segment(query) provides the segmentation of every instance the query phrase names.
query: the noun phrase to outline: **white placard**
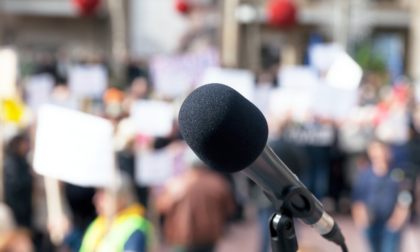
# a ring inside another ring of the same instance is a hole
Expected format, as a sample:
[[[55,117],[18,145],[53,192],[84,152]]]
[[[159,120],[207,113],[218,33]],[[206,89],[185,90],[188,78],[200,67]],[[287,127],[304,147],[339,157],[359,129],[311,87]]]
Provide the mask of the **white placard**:
[[[170,151],[166,149],[161,150],[146,152],[141,152],[137,153],[136,160],[136,170],[135,175],[136,183],[141,186],[161,185],[169,178],[173,175],[173,169],[174,163],[173,156]]]
[[[271,93],[273,89],[272,87],[272,83],[266,83],[262,84],[258,84],[255,89],[254,98],[254,103],[261,112],[266,115],[268,113],[269,109],[269,100]]]
[[[10,48],[2,48],[0,51],[0,98],[13,97],[16,93],[16,85],[17,73],[18,59],[16,51]]]
[[[44,105],[39,108],[35,148],[33,165],[36,172],[42,175],[60,180],[80,186],[87,186],[100,187],[109,185],[113,173],[114,165],[113,136],[113,125],[107,120],[80,112],[52,105]]]
[[[171,133],[173,125],[174,119],[174,109],[172,104],[165,102],[160,101],[144,100],[140,100],[133,103],[131,107],[130,117],[133,121],[135,125],[137,133],[149,136],[158,137],[163,137],[167,136]]]
[[[332,43],[323,43],[321,44],[317,44],[310,47],[309,51],[309,55],[311,66],[315,67],[317,69],[322,72],[325,72],[329,70],[336,58],[340,53],[344,51],[342,47],[338,44]]]
[[[316,88],[319,82],[319,76],[315,69],[309,67],[301,66],[284,66],[279,70],[278,75],[279,86],[283,88],[297,88],[301,89]]]
[[[217,51],[213,49],[209,49],[198,53],[172,56],[156,56],[151,61],[150,67],[154,85],[157,92],[164,97],[168,98],[172,98],[188,94],[198,82],[207,68],[219,66],[219,59]]]
[[[54,79],[51,75],[47,74],[38,74],[40,75],[31,76],[28,80],[26,88],[27,94],[27,103],[30,107],[32,109],[36,111],[40,106],[49,102],[54,86]]]
[[[185,17],[176,10],[174,0],[130,0],[128,4],[130,7],[127,14],[129,18],[129,23],[134,25],[129,25],[130,55],[139,56],[143,58],[158,54],[166,54],[176,52],[180,45],[180,42],[187,32],[189,31],[190,25],[189,19]]]
[[[332,87],[344,90],[356,90],[359,85],[363,75],[363,71],[361,67],[345,52],[341,52],[335,59],[326,76],[326,82]]]
[[[213,83],[217,83],[226,85],[236,90],[246,98],[252,102],[253,102],[254,98],[255,84],[255,78],[254,74],[250,71],[246,70],[230,69],[218,68],[210,68],[205,71],[203,77],[197,87]]]
[[[357,104],[358,94],[358,90],[345,90],[334,88],[324,84],[319,87],[315,95],[311,108],[312,113],[315,115],[333,119],[344,119],[348,116],[351,111]]]
[[[277,118],[283,118],[289,112],[291,112],[292,118],[297,121],[303,121],[305,118],[307,113],[310,109],[314,98],[314,93],[315,93],[313,89],[303,90],[305,89],[283,88],[277,88],[270,94],[269,101],[269,114]]]
[[[107,88],[107,83],[108,81],[107,76],[107,72],[104,66],[100,65],[77,65],[70,68],[69,75],[69,87],[72,92],[76,95],[80,97],[93,98],[100,98],[103,94]]]
[[[397,109],[392,111],[388,114],[387,118],[380,123],[375,130],[376,137],[385,142],[390,143],[401,145],[407,142],[409,137],[409,128],[406,126],[409,124],[405,109]]]

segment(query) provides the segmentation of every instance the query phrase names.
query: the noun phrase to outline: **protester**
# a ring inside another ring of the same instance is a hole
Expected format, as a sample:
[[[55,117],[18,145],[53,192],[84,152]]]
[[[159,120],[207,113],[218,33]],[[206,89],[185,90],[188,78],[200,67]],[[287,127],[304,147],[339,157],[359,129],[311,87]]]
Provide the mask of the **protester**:
[[[52,92],[49,103],[53,105],[54,105],[67,108],[76,110],[80,108],[77,98],[71,93],[66,83],[57,83]]]
[[[163,232],[165,239],[172,247],[174,252],[210,252],[214,251],[216,243],[223,234],[227,218],[234,215],[235,209],[235,203],[232,193],[232,189],[224,178],[219,174],[211,170],[194,155],[189,156],[189,163],[191,167],[186,173],[178,177],[171,179],[166,183],[162,193],[157,200],[157,211],[164,216],[164,228]]]
[[[128,117],[121,120],[118,124],[116,129],[114,141],[115,145],[115,149],[117,153],[117,163],[120,170],[126,174],[128,174],[134,182],[135,176],[135,162],[136,160],[135,153],[139,147],[137,147],[135,143],[136,137],[136,129],[135,125],[130,117]],[[148,208],[148,187],[136,184],[135,188],[139,202],[145,207]]]
[[[94,199],[94,204],[97,210],[98,216],[89,227],[86,232],[79,252],[98,252],[107,251],[120,252],[124,251],[137,252],[143,252],[147,251],[148,247],[153,245],[153,228],[150,222],[145,219],[145,208],[137,202],[132,181],[126,174],[122,174],[119,181],[115,192],[109,189],[97,189]]]
[[[330,163],[331,159],[330,155],[335,136],[334,128],[331,122],[318,118],[314,118],[301,125],[290,123],[282,130],[282,137],[293,144],[304,147],[309,167],[306,171],[302,171],[302,176],[305,181],[305,184],[312,193],[320,200],[328,196],[329,183],[331,168]]]
[[[89,226],[85,232],[81,229],[77,222],[73,222],[64,214],[62,219],[48,224],[49,232],[61,232],[65,237],[63,243],[60,247],[66,249],[66,251],[95,252],[109,251],[118,252],[128,251],[133,252],[146,252],[150,247],[154,246],[154,232],[152,224],[144,217],[146,212],[145,208],[137,202],[133,184],[131,178],[125,174],[121,174],[117,179],[115,189],[106,188],[100,188],[96,190],[93,200],[98,216]]]
[[[93,198],[95,193],[95,189],[90,187],[82,187],[67,183],[65,183],[64,189],[66,198],[72,215],[73,237],[78,236],[80,241],[76,242],[80,245],[70,246],[76,248],[81,245],[79,244],[86,230],[93,220],[97,217],[93,203]]]
[[[33,252],[34,250],[29,231],[26,229],[18,228],[16,227],[12,211],[6,204],[0,203],[0,251],[5,252]]]
[[[271,216],[275,213],[275,209],[271,202],[264,194],[262,189],[257,185],[253,183],[251,191],[251,198],[254,204],[257,208],[258,213],[257,213],[260,232],[259,233],[260,240],[259,247],[259,252],[268,252],[271,245],[271,236],[269,232],[268,220],[269,220]]]
[[[12,210],[18,226],[28,228],[32,228],[32,198],[33,178],[31,173],[31,169],[26,159],[30,147],[28,138],[25,134],[21,134],[14,137],[9,143],[6,149],[4,163],[4,180],[5,202]]]
[[[377,141],[372,141],[368,147],[368,154],[370,161],[370,169],[359,175],[355,182],[353,189],[353,199],[352,212],[356,226],[364,231],[373,252],[393,252],[400,251],[400,247],[401,235],[409,213],[409,207],[412,201],[410,194],[406,191],[399,191],[399,181],[398,172],[399,168],[393,167],[391,150],[387,144]]]

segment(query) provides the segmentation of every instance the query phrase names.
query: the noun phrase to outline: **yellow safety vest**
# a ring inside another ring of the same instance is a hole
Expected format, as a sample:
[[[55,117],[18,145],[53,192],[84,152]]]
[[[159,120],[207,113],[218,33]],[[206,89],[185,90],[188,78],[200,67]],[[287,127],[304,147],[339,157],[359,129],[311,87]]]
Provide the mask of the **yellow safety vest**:
[[[136,204],[131,207],[121,212],[111,226],[110,230],[106,234],[106,222],[105,218],[100,216],[90,225],[85,234],[80,251],[81,252],[123,252],[125,244],[133,233],[139,229],[146,236],[147,246],[151,246],[153,234],[153,228],[150,222],[143,218],[139,212],[144,212],[144,208],[140,204]]]

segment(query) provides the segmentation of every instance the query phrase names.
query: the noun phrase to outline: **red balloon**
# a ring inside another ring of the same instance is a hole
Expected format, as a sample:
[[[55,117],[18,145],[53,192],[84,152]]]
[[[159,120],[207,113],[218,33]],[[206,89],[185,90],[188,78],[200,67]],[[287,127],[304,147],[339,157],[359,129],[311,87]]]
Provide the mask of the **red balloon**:
[[[100,3],[100,0],[73,0],[73,1],[77,7],[78,10],[80,14],[85,15],[89,15],[94,13],[97,9]]]
[[[190,12],[191,8],[191,7],[187,2],[182,0],[178,0],[176,3],[175,8],[176,6],[177,11],[183,14],[188,14]]]
[[[267,3],[266,7],[268,19],[268,22],[270,25],[282,28],[287,28],[293,26],[296,22],[296,7],[292,1],[288,0],[272,0]]]

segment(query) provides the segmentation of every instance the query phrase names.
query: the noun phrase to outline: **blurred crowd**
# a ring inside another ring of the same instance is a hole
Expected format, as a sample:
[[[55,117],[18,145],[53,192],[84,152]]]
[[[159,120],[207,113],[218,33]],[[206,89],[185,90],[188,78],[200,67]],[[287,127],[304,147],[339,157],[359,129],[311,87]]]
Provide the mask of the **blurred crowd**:
[[[275,210],[258,186],[241,174],[221,174],[211,170],[192,153],[182,139],[177,123],[176,114],[169,135],[156,137],[136,133],[130,114],[133,103],[140,100],[159,100],[172,104],[176,112],[188,92],[171,100],[163,96],[156,90],[146,61],[130,61],[126,66],[124,82],[107,89],[101,97],[87,99],[75,96],[68,85],[68,68],[75,63],[61,53],[54,55],[45,54],[34,63],[20,65],[27,76],[46,74],[54,79],[54,86],[44,102],[89,113],[110,120],[115,128],[115,148],[118,168],[121,172],[117,188],[86,188],[64,182],[60,183],[65,211],[58,221],[39,221],[39,201],[44,192],[43,182],[31,167],[31,157],[35,142],[36,108],[28,105],[29,90],[24,77],[18,86],[19,95],[11,106],[19,112],[16,120],[10,120],[4,124],[3,131],[5,142],[3,168],[4,202],[0,206],[0,251],[19,252],[42,251],[138,251],[153,251],[165,244],[175,251],[204,252],[213,251],[218,240],[227,232],[226,224],[247,218],[243,210],[250,206],[255,207],[261,228],[261,252],[269,251],[269,234],[266,222]],[[273,150],[323,204],[329,213],[352,214],[356,225],[365,236],[374,251],[398,251],[404,228],[411,224],[416,225],[420,211],[420,107],[415,97],[416,87],[406,78],[400,78],[394,83],[386,83],[380,74],[366,72],[358,91],[358,101],[345,118],[329,118],[307,112],[298,119],[289,110],[280,115],[265,113],[270,129],[269,144]],[[170,176],[159,184],[141,184],[135,178],[139,152],[156,151],[166,150],[175,160]],[[273,65],[257,74],[254,92],[273,91],[282,85],[277,79],[278,65]],[[92,57],[76,64],[101,66],[108,72],[107,64],[98,58]],[[58,233],[62,235],[59,243],[54,242]],[[329,107],[338,105],[330,102]]]

